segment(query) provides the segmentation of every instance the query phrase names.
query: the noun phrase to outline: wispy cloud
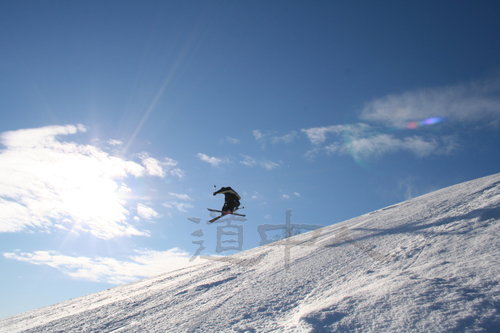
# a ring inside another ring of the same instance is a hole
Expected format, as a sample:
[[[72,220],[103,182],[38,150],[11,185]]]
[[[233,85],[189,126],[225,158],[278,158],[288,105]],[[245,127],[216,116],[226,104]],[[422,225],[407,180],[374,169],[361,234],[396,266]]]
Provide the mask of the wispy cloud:
[[[247,155],[242,155],[243,158],[244,159],[239,162],[244,165],[249,167],[253,167],[253,166],[257,165],[257,161],[252,157]]]
[[[77,279],[114,284],[120,284],[129,283],[143,278],[150,277],[185,267],[191,265],[189,258],[189,254],[177,248],[175,248],[165,251],[143,250],[137,250],[134,255],[130,256],[125,260],[121,260],[110,257],[100,257],[70,256],[62,254],[57,251],[12,252],[3,253],[4,258],[30,263],[37,265],[45,265],[57,269],[66,275]]]
[[[354,156],[365,158],[378,156],[399,151],[406,151],[414,154],[419,157],[423,157],[433,154],[443,154],[451,152],[456,146],[454,139],[452,137],[442,138],[431,138],[429,139],[418,136],[413,136],[402,138],[398,138],[389,134],[377,134],[365,137],[353,137],[349,140],[341,144],[335,143],[326,146],[326,151],[334,153],[349,153]]]
[[[162,178],[168,175],[174,177],[179,178],[183,178],[184,174],[184,171],[177,167],[178,162],[173,159],[166,157],[161,161],[157,159],[152,157],[147,153],[143,153],[139,154],[142,164],[145,168],[147,174],[153,176],[157,176]]]
[[[151,157],[146,153],[144,153],[140,155],[142,162],[142,163],[146,170],[147,174],[154,176],[162,177],[162,179],[165,175],[165,172],[162,167],[160,163],[157,159]]]
[[[500,80],[486,80],[450,86],[424,89],[391,95],[376,99],[366,104],[361,113],[361,120],[377,122],[396,127],[405,127],[408,122],[433,117],[443,117],[449,120],[468,122],[498,123],[500,118]]]
[[[179,211],[184,213],[188,211],[190,209],[194,208],[194,206],[188,202],[193,200],[192,199],[189,195],[185,194],[170,192],[169,195],[174,200],[170,200],[163,203],[163,207],[167,208],[168,209],[175,209]]]
[[[225,159],[209,156],[203,153],[198,153],[197,156],[200,160],[209,164],[212,166],[216,167],[220,165],[229,162]]]
[[[106,142],[110,145],[113,146],[119,146],[123,145],[123,142],[120,140],[114,139],[110,139]]]
[[[191,201],[192,199],[188,194],[184,194],[180,193],[169,192],[169,194],[170,196],[180,200],[187,201]]]
[[[166,176],[161,168],[152,160],[142,159],[143,164],[113,156],[95,146],[63,141],[58,137],[85,132],[85,127],[81,125],[68,125],[19,130],[2,133],[0,137],[5,148],[0,153],[0,232],[17,232],[25,230],[39,230],[48,231],[59,229],[75,232],[87,232],[97,237],[105,239],[122,236],[147,236],[148,232],[138,230],[129,221],[131,208],[127,200],[132,189],[125,183],[127,177]]]
[[[289,200],[293,198],[301,198],[301,194],[298,192],[294,192],[290,194],[289,193],[285,193],[281,195],[281,198],[285,200]]]
[[[366,158],[379,157],[386,154],[402,151],[409,152],[419,157],[428,156],[434,154],[448,154],[457,148],[457,138],[451,135],[431,136],[408,135],[402,134],[399,135],[383,133],[380,128],[371,126],[363,123],[356,123],[358,124],[338,125],[325,127],[311,128],[302,130],[307,136],[310,142],[315,146],[309,153],[324,151],[328,153],[339,154],[348,154],[356,158]]]
[[[162,160],[161,164],[166,171],[167,174],[173,177],[179,178],[180,179],[184,177],[185,173],[182,169],[177,166],[178,162],[172,158],[166,157]]]
[[[334,125],[302,129],[301,131],[306,134],[307,137],[312,144],[317,145],[321,144],[325,142],[329,136],[333,135],[337,135],[345,133],[349,133],[356,136],[361,134],[371,127],[367,124],[361,123],[352,124]]]
[[[279,167],[280,166],[279,163],[273,161],[267,160],[263,160],[265,161],[260,162],[260,164],[264,169],[268,170],[272,170]]]
[[[428,185],[430,184],[425,185],[425,182],[419,181],[412,176],[408,176],[399,180],[398,186],[400,193],[401,199],[408,200],[421,195],[437,190],[440,187],[436,185]]]
[[[252,133],[254,137],[256,140],[260,140],[264,138],[266,136],[261,130],[257,129],[255,130],[253,130]]]
[[[194,206],[193,205],[189,203],[176,201],[175,200],[173,201],[169,201],[165,202],[162,204],[165,208],[170,209],[175,209],[179,211],[180,212],[186,213],[190,209],[194,208]]]
[[[250,156],[242,154],[242,158],[244,158],[239,162],[242,164],[248,167],[252,167],[257,166],[261,167],[267,170],[271,170],[279,167],[281,165],[278,163],[273,161],[267,160],[258,160]]]
[[[456,151],[459,146],[461,134],[459,130],[455,130],[453,125],[459,123],[475,124],[474,128],[496,127],[500,125],[500,79],[479,81],[443,87],[423,89],[385,96],[366,103],[360,114],[360,122],[352,124],[341,124],[301,129],[313,146],[305,155],[310,157],[320,152],[326,152],[332,154],[348,154],[357,159],[377,157],[396,152],[409,152],[418,157],[446,154]],[[431,128],[438,128],[442,131],[427,130]]]
[[[250,199],[255,200],[260,200],[262,199],[262,195],[260,193],[256,192],[254,192],[251,196],[250,194]]]
[[[296,131],[292,131],[288,133],[280,136],[272,136],[271,138],[271,142],[275,144],[282,143],[288,144],[293,142],[296,138],[297,137],[297,133]]]
[[[138,206],[137,207],[136,210],[139,217],[145,219],[149,220],[160,216],[158,212],[157,212],[152,208],[144,204],[140,203],[136,205]]]
[[[298,134],[296,131],[291,131],[288,133],[282,135],[278,135],[274,132],[268,132],[257,129],[252,131],[254,137],[257,142],[264,146],[268,143],[277,144],[284,143],[282,144],[287,144],[291,143],[297,138]]]
[[[239,144],[240,142],[240,140],[236,138],[228,136],[227,135],[226,140],[227,142],[233,144]]]

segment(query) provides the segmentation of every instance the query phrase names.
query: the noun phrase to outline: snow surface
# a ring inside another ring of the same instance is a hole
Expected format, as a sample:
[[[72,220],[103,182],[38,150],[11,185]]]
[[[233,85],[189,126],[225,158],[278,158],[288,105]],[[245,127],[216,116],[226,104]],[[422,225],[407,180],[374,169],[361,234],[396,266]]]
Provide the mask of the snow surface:
[[[337,331],[366,332],[500,332],[499,303],[499,260],[500,173],[450,187],[340,223],[227,257],[227,262],[211,261],[128,285],[122,286],[8,318],[0,321],[0,332],[333,332]]]

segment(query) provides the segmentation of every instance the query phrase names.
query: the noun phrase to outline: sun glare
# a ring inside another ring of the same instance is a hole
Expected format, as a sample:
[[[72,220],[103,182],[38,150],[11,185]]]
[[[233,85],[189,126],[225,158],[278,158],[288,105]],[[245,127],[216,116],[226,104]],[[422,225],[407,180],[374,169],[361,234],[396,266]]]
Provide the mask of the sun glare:
[[[15,222],[4,227],[5,231],[21,230],[25,228],[39,228],[47,230],[54,228],[76,232],[87,232],[101,239],[109,239],[120,236],[143,235],[148,233],[136,229],[132,224],[135,220],[131,211],[136,212],[130,195],[131,189],[126,183],[128,177],[163,176],[161,166],[151,165],[156,160],[149,158],[149,164],[145,165],[111,155],[95,146],[59,141],[57,135],[73,134],[80,129],[72,126],[68,128],[55,126],[46,128],[26,130],[4,134],[3,141],[7,148],[0,156],[1,174],[10,176],[0,178],[5,190],[1,194],[15,204],[15,209],[4,210],[5,219]]]
[[[58,168],[60,173],[61,187],[59,190],[61,202],[61,207],[75,224],[76,229],[88,230],[89,229],[105,229],[118,226],[126,222],[129,212],[126,207],[127,199],[127,186],[120,183],[116,176],[120,170],[113,170],[113,165],[109,165],[101,161],[89,158],[88,160],[80,161],[71,159],[61,162]]]

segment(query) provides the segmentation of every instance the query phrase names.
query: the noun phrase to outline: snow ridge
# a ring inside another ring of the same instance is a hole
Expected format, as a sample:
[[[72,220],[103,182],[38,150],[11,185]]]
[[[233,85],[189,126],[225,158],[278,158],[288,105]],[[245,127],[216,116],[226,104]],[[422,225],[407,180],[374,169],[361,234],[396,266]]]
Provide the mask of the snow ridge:
[[[1,320],[0,332],[303,332],[331,332],[338,331],[361,332],[496,332],[500,326],[499,309],[499,263],[500,173],[434,192],[314,231],[240,253],[223,261],[211,261],[132,284],[115,288]],[[285,265],[284,252],[290,250],[289,262]]]

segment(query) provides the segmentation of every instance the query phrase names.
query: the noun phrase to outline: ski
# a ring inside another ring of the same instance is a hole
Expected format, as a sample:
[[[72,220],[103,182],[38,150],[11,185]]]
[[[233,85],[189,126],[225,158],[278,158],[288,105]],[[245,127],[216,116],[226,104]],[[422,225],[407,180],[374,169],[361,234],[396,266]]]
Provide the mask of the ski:
[[[223,216],[231,214],[234,215],[244,217],[247,215],[236,213],[236,210],[235,212],[222,215]],[[222,213],[222,211],[220,210],[213,209],[207,208],[209,211],[214,212]]]
[[[212,212],[216,212],[221,213],[221,215],[214,218],[208,221],[210,223],[212,223],[223,217],[227,215],[233,215],[238,216],[245,217],[246,215],[233,212],[234,213],[228,213],[224,214],[223,211],[214,209],[207,208],[208,210]]]
[[[218,216],[208,221],[210,223],[212,223],[216,221],[226,215],[221,215],[219,216]]]

